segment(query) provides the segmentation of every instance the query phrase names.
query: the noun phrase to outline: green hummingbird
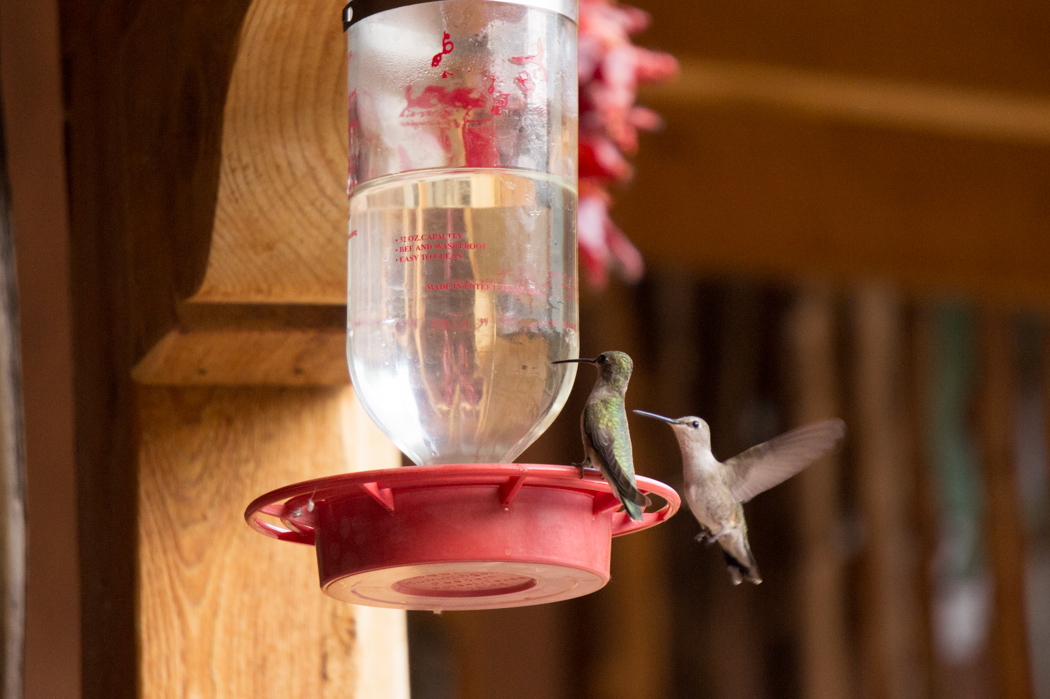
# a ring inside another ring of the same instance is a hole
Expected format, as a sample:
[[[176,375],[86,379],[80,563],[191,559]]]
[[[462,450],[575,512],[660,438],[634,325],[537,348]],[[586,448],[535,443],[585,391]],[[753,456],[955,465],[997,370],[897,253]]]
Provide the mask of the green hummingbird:
[[[710,543],[717,541],[723,550],[732,583],[736,585],[745,580],[755,584],[762,582],[747,536],[747,528],[742,505],[755,496],[795,475],[830,449],[845,434],[845,425],[841,420],[831,419],[802,426],[749,449],[723,463],[713,457],[709,427],[705,421],[693,415],[675,419],[635,409],[636,414],[664,421],[671,426],[678,441],[683,462],[686,501],[701,526],[701,533],[696,539]]]
[[[580,465],[582,475],[585,466],[596,466],[609,483],[632,520],[640,521],[648,499],[637,489],[631,443],[625,407],[625,394],[633,368],[633,362],[627,354],[619,351],[607,351],[591,359],[571,359],[552,362],[556,364],[572,362],[589,363],[597,367],[600,373],[589,396],[581,417],[581,429],[585,457]]]

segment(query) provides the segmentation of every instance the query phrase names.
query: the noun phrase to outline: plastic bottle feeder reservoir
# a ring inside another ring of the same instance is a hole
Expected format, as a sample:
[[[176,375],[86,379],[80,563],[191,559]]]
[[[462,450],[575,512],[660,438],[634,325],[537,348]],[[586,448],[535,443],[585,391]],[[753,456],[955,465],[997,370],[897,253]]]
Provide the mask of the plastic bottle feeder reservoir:
[[[348,40],[350,194],[347,350],[353,387],[368,414],[416,466],[341,475],[287,486],[256,499],[244,514],[250,525],[267,536],[316,546],[322,590],[336,598],[364,605],[421,609],[482,609],[552,602],[593,592],[608,582],[611,538],[657,525],[676,512],[680,500],[671,487],[638,477],[639,490],[652,495],[659,508],[632,522],[597,471],[581,474],[576,467],[510,463],[547,428],[565,405],[578,365],[552,362],[579,356],[577,281],[577,91],[576,0],[356,0],[343,11]]]

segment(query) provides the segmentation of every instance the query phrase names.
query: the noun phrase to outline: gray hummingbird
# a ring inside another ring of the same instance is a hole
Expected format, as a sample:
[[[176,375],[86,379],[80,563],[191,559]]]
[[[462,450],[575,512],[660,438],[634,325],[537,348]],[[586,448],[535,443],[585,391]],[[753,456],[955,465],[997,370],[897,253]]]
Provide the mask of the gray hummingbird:
[[[742,505],[758,494],[781,483],[802,470],[829,450],[845,433],[845,424],[839,419],[824,420],[797,428],[751,448],[723,463],[716,460],[712,453],[709,427],[705,421],[693,415],[675,419],[635,409],[637,414],[661,420],[671,425],[678,442],[682,456],[685,487],[685,499],[702,529],[696,539],[709,543],[717,541],[722,548],[732,582],[735,586],[744,580],[756,584],[762,582],[748,539],[746,522]]]
[[[593,359],[571,359],[552,362],[556,364],[573,362],[590,363],[597,367],[600,373],[590,394],[581,417],[581,429],[585,458],[580,465],[582,476],[585,466],[596,466],[609,483],[631,519],[638,521],[642,519],[643,509],[649,501],[638,489],[636,483],[631,442],[625,407],[625,394],[633,368],[633,362],[627,354],[619,351],[603,352]]]

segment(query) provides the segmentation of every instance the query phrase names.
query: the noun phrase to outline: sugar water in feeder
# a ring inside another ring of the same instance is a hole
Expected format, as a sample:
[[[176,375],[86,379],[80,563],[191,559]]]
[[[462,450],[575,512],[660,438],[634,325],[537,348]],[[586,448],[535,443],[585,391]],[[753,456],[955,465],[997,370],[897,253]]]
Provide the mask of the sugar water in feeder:
[[[577,100],[575,0],[452,0],[406,4],[372,14],[367,11],[391,5],[358,0],[349,6],[350,216],[349,227],[348,356],[353,384],[366,410],[397,446],[417,464],[511,462],[550,425],[564,404],[575,374],[575,365],[552,365],[551,361],[578,355],[576,206]]]

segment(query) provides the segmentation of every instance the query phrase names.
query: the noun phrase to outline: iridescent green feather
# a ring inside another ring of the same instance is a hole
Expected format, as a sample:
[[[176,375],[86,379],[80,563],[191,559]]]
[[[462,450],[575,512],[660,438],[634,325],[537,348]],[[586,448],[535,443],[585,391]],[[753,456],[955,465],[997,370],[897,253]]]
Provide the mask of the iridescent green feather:
[[[617,394],[589,402],[584,411],[584,432],[600,461],[599,466],[632,518],[640,520],[642,509],[646,504],[645,496],[638,491],[635,481],[632,449],[623,398]]]

